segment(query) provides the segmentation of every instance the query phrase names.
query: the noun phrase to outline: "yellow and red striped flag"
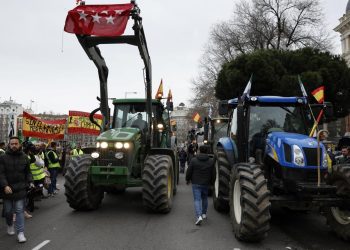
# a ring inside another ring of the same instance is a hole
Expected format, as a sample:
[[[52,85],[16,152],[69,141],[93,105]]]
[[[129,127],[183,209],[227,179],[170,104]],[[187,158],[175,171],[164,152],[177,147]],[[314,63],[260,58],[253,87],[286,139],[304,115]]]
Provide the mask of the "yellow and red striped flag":
[[[169,90],[167,100],[167,102],[172,102],[172,93],[170,89]]]
[[[160,86],[159,84],[158,90],[156,94],[155,99],[162,99],[163,95],[163,82],[161,78]]]
[[[312,95],[314,96],[318,103],[323,103],[324,101],[324,86],[322,86],[318,88],[311,92]]]
[[[196,112],[192,117],[193,120],[198,123],[200,119],[200,116],[198,112]]]

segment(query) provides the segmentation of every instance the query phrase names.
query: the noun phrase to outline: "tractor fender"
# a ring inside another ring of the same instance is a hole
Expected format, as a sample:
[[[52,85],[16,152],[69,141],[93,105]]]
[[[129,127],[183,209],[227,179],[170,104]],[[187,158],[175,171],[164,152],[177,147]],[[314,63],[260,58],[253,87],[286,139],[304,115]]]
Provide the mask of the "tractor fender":
[[[217,144],[217,146],[219,146],[223,148],[227,157],[228,160],[231,166],[236,163],[236,159],[238,159],[238,153],[236,143],[231,138],[227,137],[222,137],[224,138],[220,138]]]

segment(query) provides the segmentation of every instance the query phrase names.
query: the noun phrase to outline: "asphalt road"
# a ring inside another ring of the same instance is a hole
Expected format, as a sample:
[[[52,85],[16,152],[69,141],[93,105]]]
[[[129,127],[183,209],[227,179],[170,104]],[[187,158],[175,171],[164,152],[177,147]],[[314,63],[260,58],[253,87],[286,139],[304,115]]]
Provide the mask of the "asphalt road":
[[[208,250],[287,249],[334,249],[341,250],[350,249],[350,244],[336,238],[329,230],[323,217],[315,214],[301,213],[291,213],[281,210],[273,211],[272,217],[271,230],[267,239],[260,243],[250,244],[238,241],[234,238],[227,214],[221,214],[215,211],[210,200],[208,215],[208,220],[200,226],[194,226],[194,213],[191,188],[184,184],[184,177],[182,174],[178,193],[175,197],[172,210],[169,214],[163,215],[148,213],[142,208],[141,193],[139,188],[128,189],[124,195],[106,195],[101,206],[98,210],[90,212],[74,212],[65,201],[65,197],[62,188],[64,179],[60,176],[59,181],[61,189],[56,197],[43,200],[35,204],[40,208],[35,210],[32,219],[26,220],[25,231],[27,242],[23,244],[16,243],[16,237],[7,235],[4,219],[0,224],[0,249],[47,249],[54,250],[71,249],[76,250],[101,249],[136,250],[140,249],[179,250],[193,249]]]

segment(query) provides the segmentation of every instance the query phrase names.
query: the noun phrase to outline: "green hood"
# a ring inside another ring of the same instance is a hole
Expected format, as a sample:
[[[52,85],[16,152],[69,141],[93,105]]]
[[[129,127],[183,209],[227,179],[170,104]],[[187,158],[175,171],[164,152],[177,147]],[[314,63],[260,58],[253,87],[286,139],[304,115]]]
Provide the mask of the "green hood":
[[[140,130],[136,128],[119,128],[115,129],[111,129],[107,131],[104,132],[98,136],[96,140],[99,141],[119,141],[121,142],[126,141],[130,141],[138,134]]]

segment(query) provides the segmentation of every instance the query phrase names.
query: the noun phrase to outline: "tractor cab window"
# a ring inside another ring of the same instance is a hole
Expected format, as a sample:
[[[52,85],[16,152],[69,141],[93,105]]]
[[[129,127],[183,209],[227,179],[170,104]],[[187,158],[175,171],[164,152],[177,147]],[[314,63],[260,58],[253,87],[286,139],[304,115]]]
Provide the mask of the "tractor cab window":
[[[114,119],[114,128],[132,127],[136,127],[140,129],[141,130],[147,130],[147,125],[149,121],[149,118],[147,113],[145,109],[145,104],[143,103],[139,103],[135,104],[115,104]]]
[[[268,133],[273,132],[287,132],[294,133],[303,134],[307,135],[308,131],[308,122],[306,122],[305,116],[301,107],[286,106],[274,107],[270,107],[252,106],[250,109],[249,132],[249,139],[250,155],[254,156],[257,149],[264,150],[265,148],[265,140]]]

